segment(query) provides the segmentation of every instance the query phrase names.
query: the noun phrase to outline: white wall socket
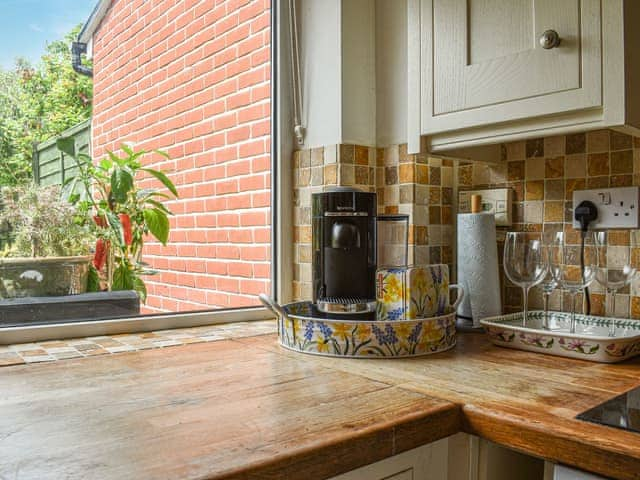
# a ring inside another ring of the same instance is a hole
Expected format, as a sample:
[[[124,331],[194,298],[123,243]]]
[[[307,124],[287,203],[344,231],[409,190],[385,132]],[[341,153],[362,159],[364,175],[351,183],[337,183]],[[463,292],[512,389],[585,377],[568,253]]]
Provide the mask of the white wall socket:
[[[474,194],[482,195],[481,204],[483,212],[494,213],[497,226],[512,226],[512,190],[509,188],[502,188],[498,189],[494,189],[463,191],[459,192],[458,201],[458,213],[471,213],[471,195]]]
[[[598,219],[590,224],[590,229],[627,228],[640,228],[640,210],[639,206],[640,198],[640,187],[618,187],[616,188],[606,188],[587,190],[578,190],[573,192],[573,207],[575,212],[575,207],[585,200],[589,200],[595,204],[598,210]],[[573,223],[574,228],[579,228],[579,224],[574,218]]]

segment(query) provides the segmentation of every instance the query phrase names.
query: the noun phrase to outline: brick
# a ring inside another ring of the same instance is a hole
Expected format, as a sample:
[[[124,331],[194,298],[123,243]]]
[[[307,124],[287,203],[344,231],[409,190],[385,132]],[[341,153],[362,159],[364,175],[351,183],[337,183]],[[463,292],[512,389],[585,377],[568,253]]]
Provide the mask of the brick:
[[[117,150],[124,139],[148,150],[165,149],[172,159],[167,161],[156,155],[142,158],[148,165],[165,170],[176,184],[181,198],[164,202],[172,210],[170,242],[165,248],[152,238],[147,239],[143,258],[161,273],[147,280],[149,295],[144,312],[255,305],[255,292],[269,291],[270,257],[270,113],[270,1],[262,0],[168,0],[158,3],[139,0],[115,0],[94,38],[94,77],[93,150],[97,158],[103,157],[107,150]],[[145,177],[139,184],[145,188],[159,188],[157,180]]]

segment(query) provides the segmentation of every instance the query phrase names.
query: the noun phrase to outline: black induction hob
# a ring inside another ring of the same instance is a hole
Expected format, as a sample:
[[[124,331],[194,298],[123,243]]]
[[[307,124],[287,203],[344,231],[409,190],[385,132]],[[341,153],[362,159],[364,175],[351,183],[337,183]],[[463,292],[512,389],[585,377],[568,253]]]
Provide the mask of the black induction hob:
[[[603,403],[577,416],[578,419],[640,433],[640,387],[638,387]]]

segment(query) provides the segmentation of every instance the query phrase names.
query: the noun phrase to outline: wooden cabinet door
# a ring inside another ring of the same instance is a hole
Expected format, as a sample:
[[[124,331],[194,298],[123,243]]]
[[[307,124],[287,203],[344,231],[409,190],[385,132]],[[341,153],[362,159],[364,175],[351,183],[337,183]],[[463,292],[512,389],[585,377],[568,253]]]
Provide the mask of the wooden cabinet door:
[[[448,478],[447,471],[448,453],[448,439],[445,438],[435,442],[391,457],[332,478],[331,480],[454,480]]]
[[[600,0],[422,0],[421,7],[423,101],[422,134],[435,133],[600,106],[602,102],[601,83],[601,27]],[[558,47],[547,49],[542,47],[538,39],[547,30],[555,30],[562,39]]]

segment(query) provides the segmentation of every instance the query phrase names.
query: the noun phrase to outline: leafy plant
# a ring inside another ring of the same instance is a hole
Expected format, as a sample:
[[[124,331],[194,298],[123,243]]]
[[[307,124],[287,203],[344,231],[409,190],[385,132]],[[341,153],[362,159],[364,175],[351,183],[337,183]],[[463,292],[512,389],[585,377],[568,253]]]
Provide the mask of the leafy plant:
[[[142,166],[140,158],[152,152],[142,150],[136,152],[124,144],[120,147],[126,156],[122,157],[108,151],[108,156],[95,164],[88,155],[76,152],[73,138],[60,138],[56,143],[60,150],[76,160],[79,173],[64,185],[70,201],[79,207],[81,211],[92,214],[98,229],[94,266],[107,290],[136,290],[142,300],[146,301],[147,291],[142,276],[156,273],[141,261],[145,236],[150,234],[165,246],[169,238],[169,216],[173,213],[160,201],[178,196],[177,189],[164,172]],[[139,187],[137,182],[144,173],[156,178],[164,187],[165,191]],[[168,158],[165,152],[155,152]]]
[[[7,70],[0,68],[0,185],[19,185],[31,179],[32,150],[34,143],[42,142],[91,117],[92,79],[78,74],[72,69],[70,47],[82,25],[78,25],[62,39],[47,44],[45,50],[38,63],[34,64],[24,59],[17,59],[14,68]]]
[[[12,240],[10,245],[0,254],[5,257],[56,257],[86,255],[90,254],[96,238],[96,226],[85,212],[63,198],[59,186],[40,186],[31,183],[14,187],[5,187],[2,191],[2,207],[0,213],[0,224],[6,225],[11,232]]]

